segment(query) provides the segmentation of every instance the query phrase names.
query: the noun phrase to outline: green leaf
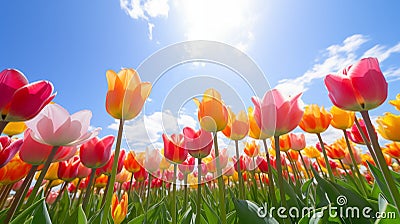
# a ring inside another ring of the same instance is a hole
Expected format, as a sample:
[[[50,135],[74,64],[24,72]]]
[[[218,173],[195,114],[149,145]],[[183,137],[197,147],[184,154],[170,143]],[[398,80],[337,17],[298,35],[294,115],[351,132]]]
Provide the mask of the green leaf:
[[[385,197],[381,194],[380,194],[378,198],[379,212],[379,213],[381,217],[377,218],[376,222],[374,223],[385,224],[400,223],[400,217],[397,210],[393,205],[389,204]]]
[[[35,212],[33,216],[34,216],[33,221],[32,219],[32,224],[52,224],[47,208],[45,201],[43,200],[39,205]]]
[[[23,210],[23,212],[21,213],[9,223],[12,224],[16,224],[23,223],[26,218],[30,215],[32,214],[33,210],[37,208],[44,200],[44,198],[41,198],[29,207]]]
[[[259,224],[266,223],[278,223],[274,218],[270,217],[270,215],[266,213],[265,212],[265,216],[263,215],[259,215],[260,207],[258,206],[254,203],[250,201],[246,200],[238,200],[234,198],[233,199],[233,200],[239,221],[239,223],[255,223]]]
[[[209,224],[210,223],[219,223],[221,222],[218,215],[208,202],[211,200],[206,200],[206,199],[203,195],[203,204],[202,202],[203,208],[204,210]]]
[[[376,167],[367,161],[369,167],[371,172],[375,179],[375,180],[383,194],[388,200],[390,204],[394,204],[394,202],[389,190],[385,179],[381,171]],[[398,186],[396,187],[400,190]],[[391,172],[392,174],[394,173],[392,172]]]
[[[87,224],[87,219],[82,207],[82,205],[79,205],[78,212],[78,224]]]

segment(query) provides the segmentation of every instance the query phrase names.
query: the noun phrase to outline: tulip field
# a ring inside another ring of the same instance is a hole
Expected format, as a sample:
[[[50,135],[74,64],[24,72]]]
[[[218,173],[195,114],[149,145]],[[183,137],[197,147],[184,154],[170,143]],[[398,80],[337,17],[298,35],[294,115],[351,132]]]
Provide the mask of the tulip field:
[[[205,87],[203,95],[192,99],[190,103],[197,106],[198,130],[186,126],[178,133],[162,134],[163,148],[149,147],[145,150],[123,149],[124,124],[138,117],[152,90],[152,83],[143,81],[135,69],[124,68],[117,72],[105,71],[109,90],[104,93],[105,111],[119,122],[118,133],[104,136],[100,128],[91,128],[92,111],[82,110],[72,114],[57,103],[56,88],[50,81],[28,82],[29,77],[16,69],[3,69],[0,74],[0,195],[0,223],[24,224],[37,223],[78,223],[125,224],[148,223],[224,223],[400,223],[400,115],[386,112],[373,121],[369,111],[387,103],[400,112],[400,92],[395,99],[388,99],[388,85],[376,58],[364,58],[343,69],[326,74],[324,81],[327,92],[320,95],[331,100],[333,106],[328,109],[316,104],[304,105],[301,100],[302,94],[287,96],[277,89],[266,89],[263,98],[253,97],[247,100],[254,105],[246,111],[234,111],[224,103],[224,96],[211,86]],[[341,138],[327,141],[322,135],[330,126],[343,133]],[[227,149],[218,145],[219,137],[232,141],[235,147]],[[304,133],[313,134],[318,140],[317,145],[307,145]]]

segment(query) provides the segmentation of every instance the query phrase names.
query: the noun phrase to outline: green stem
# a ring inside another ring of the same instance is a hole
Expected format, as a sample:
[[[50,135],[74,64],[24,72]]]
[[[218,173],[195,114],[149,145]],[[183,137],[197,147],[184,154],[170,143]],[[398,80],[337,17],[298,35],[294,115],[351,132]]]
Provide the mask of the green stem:
[[[177,219],[176,217],[177,213],[176,202],[176,184],[177,168],[177,164],[174,164],[174,173],[172,185],[173,185],[172,200],[172,224],[176,224],[177,223]]]
[[[286,208],[287,209],[286,195],[285,190],[283,186],[283,175],[282,168],[280,151],[279,136],[274,136],[275,145],[276,159],[276,164],[278,176],[278,184],[280,193],[281,205],[281,206]],[[285,219],[284,220],[285,223],[289,223],[289,220]]]
[[[82,180],[82,178],[79,178],[77,183],[76,188],[72,196],[71,200],[71,204],[73,204],[76,197],[77,191],[78,193],[79,186]]]
[[[110,187],[110,176],[107,175],[107,181],[106,186],[104,191],[104,195],[107,195],[107,193]],[[101,202],[101,206],[103,206],[105,204],[105,200],[106,200],[104,196]],[[113,188],[114,190],[114,186],[112,186]]]
[[[196,219],[195,223],[198,224],[200,224],[201,216],[201,202],[202,198],[201,191],[201,176],[202,166],[201,168],[202,163],[202,161],[201,163],[202,158],[197,158],[198,160],[198,180],[197,197],[197,205],[196,210],[197,208],[196,215]]]
[[[131,194],[129,193],[131,193],[132,185],[134,177],[134,173],[131,173],[131,175],[128,191],[128,198],[131,198]]]
[[[145,212],[144,223],[147,223],[147,215],[150,204],[150,200],[151,194],[150,195],[151,185],[152,177],[151,173],[148,173],[148,181],[146,201],[146,205]]]
[[[268,179],[269,195],[271,196],[272,206],[277,206],[277,201],[275,192],[274,181],[272,172],[272,168],[270,160],[270,158],[266,141],[266,139],[263,139],[263,143],[266,155],[267,162],[268,166]]]
[[[243,178],[240,165],[240,158],[239,151],[238,140],[235,140],[235,147],[236,151],[237,165],[239,185],[239,199],[245,199],[244,190],[244,185]]]
[[[348,176],[355,186],[357,186],[358,189],[359,187],[359,183],[358,185],[354,179],[354,177],[349,174],[343,163],[341,159],[338,159],[341,165],[343,170],[345,171],[346,175],[347,176]],[[365,194],[364,196],[366,196]]]
[[[352,149],[347,135],[345,130],[343,130],[343,132],[349,153],[357,176],[359,181],[361,184],[362,188],[362,192],[364,196],[367,196],[367,189],[365,185],[365,180],[361,174],[360,172]]]
[[[109,178],[111,178],[110,181],[111,184],[114,184],[116,177],[118,162],[120,151],[122,137],[123,131],[124,120],[120,118],[116,146],[114,154],[114,158],[111,175]],[[102,224],[106,224],[108,220],[108,217],[111,204],[113,190],[110,191],[109,190],[105,196],[106,200],[103,211],[103,215],[101,221]]]
[[[90,197],[92,193],[91,189],[94,183],[95,175],[96,172],[96,168],[92,168],[92,170],[89,178],[89,182],[86,189],[85,195],[82,206],[83,210],[86,212],[88,201],[89,203]]]
[[[8,198],[8,196],[11,190],[12,190],[13,184],[7,184],[9,185],[5,185],[4,188],[1,189],[2,193],[2,195],[0,197],[0,211],[1,211],[6,202]]]
[[[364,120],[367,130],[369,136],[378,160],[382,172],[386,183],[387,183],[389,190],[399,214],[400,214],[400,194],[397,188],[389,169],[387,165],[381,149],[379,145],[378,140],[376,135],[372,124],[370,118],[368,111],[362,111],[360,112]]]
[[[324,178],[325,177],[326,178],[327,177],[325,173],[325,171],[324,173],[321,165],[318,160],[318,158],[316,158],[316,162]]]
[[[220,210],[220,214],[221,224],[226,224],[226,217],[225,192],[224,183],[222,175],[222,171],[221,167],[220,162],[217,138],[217,132],[215,132],[214,135],[214,146],[216,163],[217,173],[218,183],[219,193],[219,197],[220,205],[219,203]]]
[[[356,126],[364,142],[376,165],[379,167],[379,163],[375,153],[371,145],[371,143],[368,139],[361,127],[356,117],[355,122]],[[346,135],[347,137],[347,134]]]
[[[311,176],[307,167],[304,159],[300,151],[298,151],[300,157],[302,162],[308,178],[309,178],[310,180]]]
[[[188,185],[187,187],[188,174],[185,173],[184,176],[184,199],[183,208],[183,212],[186,212],[188,197]]]
[[[53,147],[49,155],[49,156],[44,165],[34,187],[28,200],[26,204],[26,207],[29,207],[34,201],[36,197],[38,191],[47,172],[49,168],[51,163],[55,156],[59,147],[57,146],[53,146]]]
[[[320,143],[324,158],[326,166],[326,168],[328,171],[328,175],[330,180],[333,182],[335,181],[334,178],[334,176],[328,159],[326,151],[324,145],[324,143],[320,134],[321,133],[316,133],[318,137]]]

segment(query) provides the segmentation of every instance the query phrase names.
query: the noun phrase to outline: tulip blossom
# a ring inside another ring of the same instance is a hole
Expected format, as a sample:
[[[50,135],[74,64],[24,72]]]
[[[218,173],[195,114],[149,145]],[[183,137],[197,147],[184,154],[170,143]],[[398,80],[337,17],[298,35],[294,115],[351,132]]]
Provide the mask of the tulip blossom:
[[[47,204],[51,205],[54,204],[54,203],[56,200],[59,194],[59,192],[57,191],[51,191],[46,199]]]
[[[361,164],[362,160],[361,157],[361,150],[357,148],[353,147],[352,150],[355,160],[356,164]],[[350,154],[348,150],[346,150],[346,154],[342,161],[345,165],[349,165],[349,166],[353,165],[352,160]]]
[[[292,150],[299,151],[305,148],[306,144],[305,139],[305,135],[302,133],[299,134],[289,133],[290,145],[290,147]]]
[[[114,136],[107,136],[101,139],[97,137],[92,138],[91,140],[85,143],[80,146],[80,157],[81,161],[86,167],[93,168],[98,168],[103,166],[109,161],[111,154],[111,148],[113,144],[114,140]]]
[[[258,164],[258,166],[259,170],[263,173],[268,173],[268,168],[269,170],[268,164],[266,159],[260,156],[258,156],[256,160],[256,164]]]
[[[300,107],[300,99],[301,93],[293,97],[287,98],[284,97],[278,89],[274,89],[265,93],[265,94],[261,100],[256,97],[252,97],[252,101],[255,107],[254,112],[254,117],[258,126],[260,127],[261,131],[265,133],[270,136],[279,136],[287,133],[296,128],[300,121],[303,115],[303,111]]]
[[[125,169],[122,169],[121,172],[116,175],[116,182],[121,184],[129,180],[130,180],[131,175],[132,174]]]
[[[384,153],[395,159],[400,160],[400,142],[393,142],[389,144],[386,144],[386,147],[387,148],[383,149]]]
[[[19,121],[25,121],[31,119],[37,115],[55,96],[53,93],[53,85],[47,81],[40,81],[28,84],[28,80],[26,78],[20,71],[13,69],[4,69],[0,74],[0,90],[1,94],[0,103],[0,114],[1,112],[0,122]]]
[[[138,161],[138,159],[134,151],[129,151],[129,152],[126,157],[124,161],[124,166],[126,170],[132,173],[134,173],[140,170],[140,162],[143,163],[143,161]]]
[[[32,137],[37,141],[41,143],[53,146],[74,146],[85,143],[97,135],[100,129],[98,128],[92,131],[88,131],[90,124],[90,120],[92,116],[91,112],[87,110],[80,111],[71,115],[62,106],[55,104],[49,104],[34,118],[26,123],[28,128],[32,130]]]
[[[23,142],[23,140],[21,139],[17,140],[13,140],[7,136],[0,136],[0,168],[6,165],[14,156],[17,153],[21,146]]]
[[[232,159],[234,164],[234,168],[236,172],[240,171],[237,169],[240,168],[240,170],[243,174],[244,171],[246,171],[246,160],[244,156],[243,155],[239,157],[239,159],[238,161],[236,157],[233,157]],[[253,165],[253,169],[255,168]]]
[[[144,162],[143,164],[146,170],[150,173],[152,173],[158,170],[161,160],[162,155],[160,153],[157,149],[151,148],[146,148],[146,152]]]
[[[396,108],[396,109],[400,111],[400,94],[397,94],[396,98],[395,100],[391,100],[388,102]]]
[[[333,105],[330,111],[330,112],[332,116],[331,124],[334,128],[338,129],[345,130],[351,127],[354,123],[355,117],[355,113],[351,111],[346,111],[339,108]]]
[[[96,174],[102,174],[111,175],[113,163],[114,162],[114,158],[115,154],[113,153],[108,161],[105,165],[101,167],[96,170]],[[117,173],[120,173],[123,167],[123,165],[125,157],[125,150],[122,149],[120,154],[119,155],[117,162]]]
[[[135,180],[139,182],[144,181],[147,177],[147,173],[146,171],[142,166],[139,171],[135,172],[134,175]]]
[[[343,147],[342,144],[338,143],[339,142],[335,142],[329,146],[325,146],[325,148],[327,152],[328,157],[330,157],[332,159],[339,159],[339,160],[344,158],[346,154],[346,148]]]
[[[180,134],[172,134],[170,138],[165,134],[162,135],[162,136],[164,144],[164,154],[165,158],[174,163],[181,163],[185,160],[186,160],[188,154],[188,150],[185,149],[185,146],[184,135]]]
[[[266,139],[270,137],[272,137],[271,136],[263,132],[261,132],[261,130],[256,121],[254,117],[253,107],[249,107],[248,110],[249,129],[249,137],[256,139]]]
[[[67,161],[59,162],[58,173],[58,175],[59,179],[69,182],[76,178],[77,178],[78,172],[78,168],[80,164],[80,160],[78,156],[74,156],[74,157],[70,159]]]
[[[122,196],[120,202],[118,199],[117,194],[114,193],[112,200],[111,207],[111,212],[112,218],[115,224],[120,224],[124,220],[127,215],[128,209],[128,197],[127,193],[124,193]]]
[[[234,114],[230,108],[228,108],[228,110],[229,116],[227,125],[222,131],[223,134],[228,138],[232,140],[240,140],[244,138],[247,134],[249,130],[249,123],[247,115],[243,110],[241,111],[236,115]]]
[[[160,171],[169,169],[171,165],[171,163],[164,157],[163,156],[159,165],[159,167]]]
[[[312,158],[319,158],[321,155],[321,153],[316,147],[312,146],[308,146],[304,148],[302,152],[303,152],[303,156],[304,155],[311,159]]]
[[[20,134],[24,132],[27,128],[25,122],[20,121],[22,122],[9,122],[6,126],[3,131],[3,134],[10,136],[12,136]]]
[[[102,188],[103,188],[107,185],[108,179],[110,177],[106,176],[108,175],[102,174],[96,178],[95,179],[95,184],[94,182],[95,187]]]
[[[361,134],[358,129],[356,125],[354,124],[350,130],[351,131],[347,131],[347,135],[351,141],[358,144],[362,144],[364,145],[366,144],[363,139]],[[369,142],[370,142],[370,140],[369,135],[368,135],[366,126],[363,120],[361,119],[358,120],[358,121],[360,125],[362,131]],[[376,132],[375,130],[375,134],[376,136]]]
[[[332,116],[330,113],[325,110],[323,106],[321,108],[317,105],[313,104],[311,105],[307,105],[305,108],[304,114],[302,119],[299,125],[302,130],[309,133],[321,133],[325,131],[329,126],[331,122]]]
[[[357,111],[364,111],[374,109],[383,103],[387,97],[388,85],[380,69],[378,60],[375,58],[364,58],[354,64],[349,66],[336,74],[330,74],[326,76],[324,81],[329,93],[329,97],[334,105],[344,110]]]
[[[61,163],[52,163],[46,173],[44,179],[47,180],[54,181],[59,179],[58,175],[58,171],[59,165]],[[41,173],[37,173],[36,178],[35,176],[36,180],[37,180],[40,174]]]
[[[92,170],[89,168],[85,166],[81,163],[81,160],[78,167],[78,169],[77,178],[82,179],[88,177],[91,173]]]
[[[184,146],[190,155],[196,158],[203,158],[209,155],[212,147],[213,145],[213,141],[212,134],[202,129],[196,131],[189,127],[185,127],[183,130],[184,138]]]
[[[134,69],[125,68],[116,73],[112,70],[108,70],[106,74],[108,85],[108,89],[106,99],[106,109],[109,114],[113,117],[117,119],[130,120],[136,117],[140,112],[144,104],[150,93],[151,89],[151,84],[148,82],[141,82],[140,78],[138,74]]]
[[[32,138],[32,131],[28,129],[24,134],[24,140],[22,145],[21,145],[19,154],[22,160],[27,163],[34,165],[44,164],[48,158],[50,154],[53,147],[49,145],[41,143]],[[56,154],[51,162],[58,162],[67,160],[75,155],[77,148],[73,146],[68,147],[58,147]]]
[[[279,141],[280,151],[284,152],[288,151],[291,147],[291,143],[290,138],[288,134],[283,134],[285,135],[280,136]],[[271,146],[274,150],[275,148],[275,144],[276,144],[274,139],[272,137],[271,139]]]
[[[193,157],[188,157],[185,161],[178,165],[179,170],[185,175],[189,175],[188,174],[193,172],[195,163],[195,158]]]
[[[212,132],[222,131],[228,123],[228,115],[229,117],[228,111],[225,105],[222,101],[220,93],[214,89],[210,88],[205,91],[201,103],[198,99],[194,98],[194,101],[198,107],[198,119],[200,123],[201,128],[207,131]]]
[[[204,160],[205,163],[207,167],[208,172],[212,172],[210,173],[216,172],[216,159],[214,151],[212,152],[211,153],[211,157],[206,157]],[[225,148],[220,150],[218,158],[219,158],[221,169],[225,168],[227,166],[228,162],[228,156],[227,149]]]
[[[250,144],[250,142],[246,142],[245,144],[244,151],[245,154],[250,157],[256,157],[259,153],[260,149],[260,145],[258,144],[253,140]]]
[[[384,138],[388,140],[395,141],[400,141],[400,128],[399,130],[400,124],[400,115],[395,115],[391,113],[388,112],[383,115],[385,116],[380,116],[376,121],[378,125],[378,131],[380,135]]]
[[[17,153],[4,167],[0,168],[0,185],[6,185],[15,183],[19,181],[27,175],[31,167],[31,165],[26,163],[22,161],[18,155]]]

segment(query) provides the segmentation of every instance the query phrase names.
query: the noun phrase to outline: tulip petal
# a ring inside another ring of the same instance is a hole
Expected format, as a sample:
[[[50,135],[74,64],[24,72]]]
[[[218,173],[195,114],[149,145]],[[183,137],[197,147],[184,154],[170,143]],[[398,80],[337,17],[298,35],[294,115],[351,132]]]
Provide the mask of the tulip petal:
[[[361,103],[357,97],[356,91],[353,87],[352,83],[348,76],[334,74],[330,74],[325,77],[324,81],[329,93],[329,97],[334,105],[342,109],[354,111],[358,111],[362,110]]]
[[[88,110],[84,110],[77,112],[71,115],[71,120],[74,121],[76,121],[75,120],[80,122],[81,126],[80,134],[82,135],[85,134],[88,130],[90,126],[90,121],[92,117],[92,112]]]
[[[5,114],[9,111],[5,111],[3,110],[8,110],[8,106],[16,90],[22,87],[27,84],[28,84],[28,80],[26,78],[22,73],[17,70],[13,69],[4,69],[0,74],[0,90],[1,94],[0,101],[0,110],[1,114]]]

